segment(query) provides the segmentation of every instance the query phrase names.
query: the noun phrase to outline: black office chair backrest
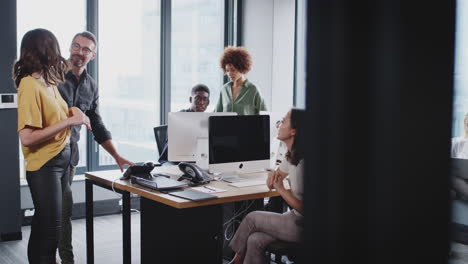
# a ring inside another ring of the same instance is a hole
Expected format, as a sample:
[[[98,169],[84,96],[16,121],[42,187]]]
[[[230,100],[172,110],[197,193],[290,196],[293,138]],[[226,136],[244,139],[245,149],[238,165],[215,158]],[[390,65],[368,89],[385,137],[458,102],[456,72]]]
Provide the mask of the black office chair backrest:
[[[160,156],[162,152],[167,139],[167,125],[162,125],[160,126],[154,127],[154,132],[158,150]]]

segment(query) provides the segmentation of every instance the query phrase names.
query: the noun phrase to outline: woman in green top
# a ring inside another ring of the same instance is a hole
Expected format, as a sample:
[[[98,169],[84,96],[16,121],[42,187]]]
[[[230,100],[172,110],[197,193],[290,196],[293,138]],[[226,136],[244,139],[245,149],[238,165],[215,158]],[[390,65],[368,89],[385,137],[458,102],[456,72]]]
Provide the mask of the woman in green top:
[[[252,57],[246,49],[242,47],[231,47],[225,48],[220,60],[220,65],[224,73],[228,75],[230,79],[230,82],[226,83],[221,90],[219,99],[214,112],[235,112],[239,115],[252,115],[259,114],[260,111],[267,111],[263,98],[255,85],[245,78],[245,75],[250,71],[252,63]]]

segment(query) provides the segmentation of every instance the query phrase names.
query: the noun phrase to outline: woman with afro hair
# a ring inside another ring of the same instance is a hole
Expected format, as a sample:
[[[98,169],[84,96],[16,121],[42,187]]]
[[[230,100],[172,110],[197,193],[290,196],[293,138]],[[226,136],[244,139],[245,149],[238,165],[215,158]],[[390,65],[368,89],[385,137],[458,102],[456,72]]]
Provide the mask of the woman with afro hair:
[[[248,51],[243,47],[234,47],[230,46],[225,48],[220,60],[220,66],[224,73],[229,77],[230,81],[223,86],[221,90],[219,99],[214,112],[235,112],[239,115],[252,115],[259,114],[259,112],[267,110],[263,99],[259,91],[255,85],[248,80],[245,76],[250,70],[252,65],[252,58]]]

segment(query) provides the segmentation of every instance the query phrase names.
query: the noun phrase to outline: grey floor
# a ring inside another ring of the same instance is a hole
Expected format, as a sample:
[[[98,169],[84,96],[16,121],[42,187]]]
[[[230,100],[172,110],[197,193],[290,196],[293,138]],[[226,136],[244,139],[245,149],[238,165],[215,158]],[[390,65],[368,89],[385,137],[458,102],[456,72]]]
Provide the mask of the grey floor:
[[[122,263],[122,255],[121,251],[122,245],[122,234],[121,215],[109,215],[94,218],[95,252],[95,263],[108,263],[106,264]],[[28,263],[27,258],[27,247],[30,231],[30,226],[24,226],[22,229],[23,240],[17,241],[12,241],[0,242],[0,264],[19,264]],[[85,219],[73,220],[73,244],[76,264],[86,263],[86,246]],[[140,263],[140,218],[138,212],[133,212],[131,216],[132,244],[132,263]],[[57,260],[59,260],[58,253]]]
[[[122,244],[122,234],[121,215],[109,215],[94,218],[95,246],[95,263],[122,263],[122,256],[121,252]],[[24,226],[22,229],[23,240],[19,241],[0,242],[0,263],[5,264],[12,264],[27,263],[27,247],[30,231],[30,226]],[[75,258],[75,263],[86,263],[86,246],[85,219],[73,220],[73,242]],[[140,232],[139,228],[140,224],[140,218],[138,213],[134,212],[131,216],[132,232],[132,263],[140,263],[140,253],[139,248]],[[57,260],[59,260],[58,253]]]
[[[468,245],[461,244],[457,243],[452,243],[451,248],[451,252],[450,257],[449,264],[467,264],[468,262]]]
[[[122,245],[122,236],[121,215],[109,215],[94,218],[95,246],[95,263],[105,263],[109,264],[122,263],[122,255],[121,251]],[[15,241],[0,242],[0,264],[20,264],[27,263],[27,245],[30,232],[30,226],[25,226],[22,228],[23,240]],[[86,263],[86,248],[85,219],[73,220],[73,241],[75,256],[75,260],[77,264]],[[131,216],[132,228],[132,263],[140,263],[140,228],[140,218],[138,212],[133,212]],[[452,243],[449,264],[468,264],[468,245],[456,243]],[[228,263],[225,260],[223,264]]]

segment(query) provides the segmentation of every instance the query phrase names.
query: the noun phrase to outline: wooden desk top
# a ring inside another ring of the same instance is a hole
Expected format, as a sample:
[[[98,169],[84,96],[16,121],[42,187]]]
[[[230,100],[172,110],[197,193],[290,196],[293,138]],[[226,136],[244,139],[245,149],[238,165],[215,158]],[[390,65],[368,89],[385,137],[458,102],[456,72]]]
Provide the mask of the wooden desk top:
[[[202,201],[192,201],[162,193],[139,185],[130,183],[130,180],[119,180],[123,173],[118,170],[110,170],[108,171],[98,171],[86,172],[85,177],[94,181],[107,185],[111,187],[114,181],[114,189],[118,189],[137,194],[141,196],[180,209],[201,206],[219,204],[247,200],[257,199],[275,196],[279,196],[279,192],[275,191],[269,190],[266,185],[261,185],[245,187],[237,187],[229,186],[227,182],[221,181],[212,181],[207,186],[211,186],[222,189],[227,190],[227,192],[211,193],[219,198]],[[182,173],[177,166],[164,166],[155,168],[153,172],[162,172],[170,175],[172,179],[176,179],[183,174]],[[261,172],[238,175],[242,178],[246,178],[254,180],[267,178],[267,172]]]

